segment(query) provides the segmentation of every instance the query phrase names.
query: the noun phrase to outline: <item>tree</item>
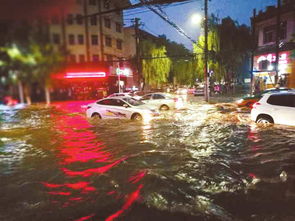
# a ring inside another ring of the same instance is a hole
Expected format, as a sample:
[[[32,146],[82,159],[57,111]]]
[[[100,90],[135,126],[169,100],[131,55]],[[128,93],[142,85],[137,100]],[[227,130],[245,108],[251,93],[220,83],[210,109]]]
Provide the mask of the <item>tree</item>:
[[[221,24],[218,23],[218,19],[212,15],[209,21],[208,46],[208,65],[209,71],[213,71],[213,81],[219,81],[232,82],[244,73],[249,71],[243,68],[249,59],[252,42],[251,40],[250,31],[248,27],[244,25],[240,26],[229,17],[222,20]],[[201,35],[198,40],[197,44],[194,45],[194,51],[196,55],[198,62],[197,68],[200,79],[203,79],[204,67],[204,37],[205,36]]]
[[[36,80],[38,82],[43,86],[45,94],[45,100],[47,105],[51,103],[50,94],[50,87],[51,83],[50,79],[50,75],[59,71],[63,66],[65,59],[65,55],[62,50],[60,51],[56,51],[53,45],[49,43],[37,43],[35,42],[31,44],[31,52],[33,56],[36,63],[33,73],[33,76]]]
[[[173,62],[172,63],[170,74],[176,82],[177,84],[186,85],[193,85],[197,77],[197,63],[195,59],[191,58],[188,59],[172,59]]]
[[[142,71],[145,83],[152,87],[158,87],[167,82],[168,76],[170,71],[171,61],[168,57],[167,59],[166,49],[165,46],[158,46],[152,42],[148,40],[143,40],[141,43],[141,49],[143,59],[142,62]]]
[[[32,55],[26,50],[23,50],[19,48],[16,44],[12,44],[12,45],[5,47],[1,48],[1,50],[7,54],[9,58],[8,62],[6,64],[8,70],[9,68],[9,75],[10,79],[15,80],[18,84],[19,88],[20,100],[23,104],[24,101],[23,98],[25,96],[27,104],[31,104],[30,89],[30,83],[32,83],[32,73],[34,69],[34,64],[35,66],[36,62]],[[24,88],[23,86],[24,83]]]
[[[62,49],[57,51],[52,44],[49,43],[48,35],[46,30],[47,26],[42,24],[33,26],[25,22],[24,24],[12,26],[13,31],[8,34],[8,40],[5,46],[1,47],[1,51],[6,54],[8,58],[5,64],[7,70],[10,70],[9,73],[11,79],[15,79],[18,83],[21,103],[25,93],[26,103],[31,104],[30,88],[33,83],[38,83],[44,87],[46,104],[50,104],[50,95],[49,91],[50,81],[50,74],[56,72],[62,67],[66,53]]]
[[[170,40],[164,35],[160,35],[158,41],[156,42],[160,45],[164,45],[166,48],[167,52],[167,56],[171,58],[172,63],[171,68],[169,75],[169,81],[177,84],[186,85],[191,85],[195,83],[197,70],[196,69],[196,59],[193,58],[192,53],[192,52],[183,45]]]

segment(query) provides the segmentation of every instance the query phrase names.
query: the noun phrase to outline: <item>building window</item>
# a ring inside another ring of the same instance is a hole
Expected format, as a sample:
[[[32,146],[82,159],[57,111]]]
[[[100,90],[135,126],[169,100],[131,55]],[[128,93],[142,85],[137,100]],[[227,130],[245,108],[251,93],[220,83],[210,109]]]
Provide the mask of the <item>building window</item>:
[[[79,57],[80,64],[81,63],[85,63],[85,55],[84,54],[80,54]]]
[[[287,22],[286,21],[281,23],[280,32],[280,40],[283,40],[287,38]]]
[[[94,26],[98,25],[97,24],[97,16],[95,15],[93,16],[91,16],[90,20],[90,24]]]
[[[82,25],[83,23],[83,16],[81,14],[77,14],[76,17],[77,24]]]
[[[96,5],[96,0],[89,0],[89,5]]]
[[[122,11],[118,11],[120,10],[116,11],[116,13],[117,15],[121,15],[122,13]]]
[[[55,44],[60,44],[60,35],[55,33],[54,33],[52,37],[53,37],[52,40],[54,41],[51,41]]]
[[[57,16],[53,16],[51,19],[51,24],[57,25],[60,24],[60,20],[58,16],[56,15]]]
[[[112,61],[113,57],[112,55],[105,55],[106,57],[107,62],[108,61]]]
[[[68,36],[69,42],[70,45],[74,45],[75,43],[75,36],[73,34],[69,34]]]
[[[118,39],[117,39],[116,43],[117,49],[122,50],[122,40]]]
[[[94,62],[98,62],[99,60],[99,55],[95,54],[92,56],[93,63]]]
[[[264,27],[263,34],[263,43],[265,44],[267,43],[274,42],[275,38],[275,26],[269,26],[265,28]]]
[[[109,47],[112,47],[112,41],[111,37],[107,36],[105,38],[105,45]]]
[[[83,45],[84,43],[84,35],[80,34],[78,36],[78,44]]]
[[[108,18],[104,18],[104,23],[106,28],[111,28],[111,20]]]
[[[68,14],[67,18],[67,22],[70,26],[71,25],[73,24],[73,15],[72,14]]]
[[[104,8],[106,9],[110,9],[110,0],[104,0],[103,3]]]
[[[121,33],[122,31],[122,25],[120,23],[116,23],[116,32]]]
[[[74,63],[76,62],[76,55],[72,54],[69,56],[69,62]]]
[[[91,41],[92,45],[98,45],[98,35],[91,35]]]

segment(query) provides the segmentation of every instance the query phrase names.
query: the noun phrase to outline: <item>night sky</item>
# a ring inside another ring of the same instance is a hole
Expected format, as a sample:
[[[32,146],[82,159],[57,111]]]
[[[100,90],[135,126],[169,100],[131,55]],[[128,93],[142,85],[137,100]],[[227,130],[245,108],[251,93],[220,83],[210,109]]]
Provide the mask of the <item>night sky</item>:
[[[220,18],[229,16],[241,24],[245,24],[250,25],[250,18],[253,14],[253,10],[255,7],[258,11],[262,9],[265,10],[266,6],[272,5],[276,5],[276,0],[211,0],[209,3],[209,14],[213,13]],[[144,24],[142,27],[145,30],[155,35],[164,34],[170,39],[177,42],[182,43],[188,48],[191,48],[191,42],[181,35],[173,28],[156,15],[145,8],[131,10],[125,11],[125,22],[128,26],[130,23],[129,19],[136,17],[139,17]],[[195,13],[199,13],[204,14],[203,8],[204,0],[196,0],[186,4],[170,6],[163,10],[168,14],[169,18],[179,26],[190,36],[196,39],[200,33],[200,26],[192,24],[190,19],[191,15]],[[146,13],[137,13],[144,11]]]

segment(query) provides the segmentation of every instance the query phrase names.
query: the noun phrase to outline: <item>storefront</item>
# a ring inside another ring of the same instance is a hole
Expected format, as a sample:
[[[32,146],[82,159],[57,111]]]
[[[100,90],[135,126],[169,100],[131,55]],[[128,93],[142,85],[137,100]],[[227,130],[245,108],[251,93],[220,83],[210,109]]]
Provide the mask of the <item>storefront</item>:
[[[110,73],[110,68],[102,66],[91,67],[90,65],[86,67],[80,65],[76,67],[72,66],[70,68],[66,68],[65,70],[58,74],[53,74],[51,78],[52,80],[52,89],[51,93],[54,100],[88,100],[99,99],[104,97],[108,95],[119,91],[119,84],[122,91],[123,91],[127,82],[127,77],[123,75],[118,76]]]
[[[253,83],[255,90],[263,90],[267,88],[270,88],[278,86],[283,87],[286,87],[290,85],[290,83],[294,77],[294,73],[293,66],[294,62],[291,56],[291,51],[284,51],[279,53],[279,58],[278,71],[279,69],[278,78],[278,84],[277,86],[275,82],[276,76],[275,66],[276,58],[276,53],[270,53],[266,54],[258,55],[254,57],[254,66],[253,75],[254,79]]]

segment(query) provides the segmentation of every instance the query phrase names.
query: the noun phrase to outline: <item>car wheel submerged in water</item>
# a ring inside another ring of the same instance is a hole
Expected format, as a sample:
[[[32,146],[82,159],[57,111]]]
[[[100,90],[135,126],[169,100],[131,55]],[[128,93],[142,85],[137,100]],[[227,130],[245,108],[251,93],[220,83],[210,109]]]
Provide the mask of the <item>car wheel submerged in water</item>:
[[[93,113],[91,117],[94,119],[101,119],[101,117],[99,113]]]
[[[135,113],[132,117],[131,119],[137,121],[141,121],[143,119],[141,115],[137,113]]]
[[[274,123],[272,118],[268,116],[258,116],[257,121],[256,119],[256,123],[261,124],[273,124]]]
[[[160,111],[168,111],[169,109],[170,108],[166,105],[162,105],[160,108]]]

